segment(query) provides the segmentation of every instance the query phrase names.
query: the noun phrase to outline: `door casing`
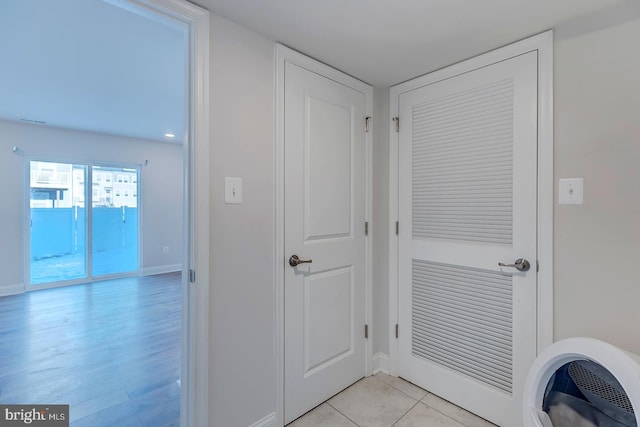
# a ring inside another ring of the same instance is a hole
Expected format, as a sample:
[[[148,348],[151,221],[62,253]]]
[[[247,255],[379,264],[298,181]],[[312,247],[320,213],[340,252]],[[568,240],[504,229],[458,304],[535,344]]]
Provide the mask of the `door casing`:
[[[210,219],[209,188],[210,178],[210,84],[210,15],[208,11],[194,4],[181,0],[104,0],[117,6],[147,17],[165,22],[180,22],[188,27],[187,56],[187,78],[186,89],[189,97],[185,105],[186,133],[183,139],[184,183],[184,212],[183,234],[186,238],[183,251],[182,290],[182,332],[181,402],[180,407],[181,424],[185,427],[207,425],[209,418],[208,410],[209,402],[208,385],[209,373],[209,330],[210,244],[209,237]],[[190,284],[190,271],[197,272],[196,280]]]
[[[276,176],[276,197],[275,258],[274,297],[275,314],[274,319],[276,366],[274,371],[276,388],[276,425],[284,425],[284,273],[287,259],[284,250],[284,232],[285,228],[284,207],[284,103],[285,63],[290,62],[333,80],[353,87],[366,94],[366,116],[372,117],[373,103],[373,92],[372,87],[335,69],[297,52],[280,44],[275,45],[276,68],[276,109],[276,150],[275,154]],[[371,238],[366,238],[365,270],[365,315],[366,323],[369,327],[369,337],[365,346],[365,375],[370,375],[372,371],[372,334],[374,334],[372,321],[371,246]],[[371,232],[372,189],[372,140],[373,128],[370,123],[368,132],[365,137],[365,193],[365,219],[369,224],[369,232]]]
[[[184,178],[184,200],[180,201],[184,207],[183,235],[186,236],[183,252],[182,291],[182,341],[181,398],[180,409],[181,423],[184,427],[207,425],[209,400],[208,392],[209,350],[209,283],[210,243],[209,239],[210,215],[209,193],[210,159],[210,88],[209,84],[210,74],[210,19],[208,11],[183,0],[104,0],[116,6],[146,17],[168,23],[179,22],[188,28],[188,39],[185,47],[188,51],[186,85],[188,99],[183,108],[187,123],[183,146]],[[197,282],[188,284],[189,270],[197,271]]]
[[[537,259],[539,265],[537,292],[537,354],[553,342],[553,199],[554,192],[553,163],[553,31],[546,32],[461,62],[440,70],[391,87],[390,96],[389,171],[389,317],[389,373],[398,376],[399,349],[396,334],[399,310],[398,301],[398,249],[399,240],[396,234],[396,223],[399,217],[399,197],[398,186],[399,154],[398,150],[399,134],[391,120],[399,115],[399,94],[430,84],[522,54],[537,50],[538,60],[538,159]],[[402,126],[402,117],[398,125]]]

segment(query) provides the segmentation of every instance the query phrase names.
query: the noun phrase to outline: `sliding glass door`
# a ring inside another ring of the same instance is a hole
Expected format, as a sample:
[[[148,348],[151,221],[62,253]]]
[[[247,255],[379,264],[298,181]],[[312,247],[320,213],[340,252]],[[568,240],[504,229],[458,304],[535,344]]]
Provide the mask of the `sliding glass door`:
[[[137,169],[119,167],[92,166],[92,271],[94,276],[99,276],[138,271],[138,173]]]
[[[57,162],[30,161],[29,197],[30,223],[29,243],[29,285],[39,286],[77,283],[102,276],[120,275],[137,272],[139,268],[138,232],[139,226],[138,204],[139,188],[139,172],[137,168],[109,165],[76,164]]]
[[[86,245],[85,183],[87,174],[87,166],[67,163],[37,162],[33,160],[30,165],[29,205],[30,213],[30,283],[36,285],[47,283],[86,279],[88,275]]]

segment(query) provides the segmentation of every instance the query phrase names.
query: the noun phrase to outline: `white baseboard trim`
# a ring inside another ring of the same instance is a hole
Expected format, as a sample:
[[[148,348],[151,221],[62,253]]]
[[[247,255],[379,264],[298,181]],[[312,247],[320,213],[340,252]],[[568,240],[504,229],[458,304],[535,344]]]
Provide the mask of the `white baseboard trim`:
[[[276,427],[276,423],[277,419],[276,414],[275,412],[268,415],[267,416],[251,425],[250,427]]]
[[[12,285],[0,286],[0,297],[20,294],[25,292],[25,289],[23,284],[10,284]]]
[[[373,373],[374,375],[380,372],[388,374],[389,372],[389,357],[387,354],[380,352],[373,354]]]
[[[153,267],[145,268],[141,269],[141,275],[144,276],[154,275],[180,271],[182,270],[182,264],[175,264],[173,265],[165,265]]]

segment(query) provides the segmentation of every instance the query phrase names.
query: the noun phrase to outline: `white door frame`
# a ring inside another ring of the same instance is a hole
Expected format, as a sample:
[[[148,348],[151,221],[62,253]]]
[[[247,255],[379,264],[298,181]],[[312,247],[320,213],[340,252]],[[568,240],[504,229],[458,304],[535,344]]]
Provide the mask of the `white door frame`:
[[[400,94],[430,84],[532,51],[537,51],[538,57],[538,169],[537,258],[539,265],[537,292],[537,354],[553,342],[553,210],[554,192],[553,169],[553,31],[546,32],[461,62],[451,66],[397,85],[390,88],[390,109],[391,119],[398,116]],[[399,350],[396,335],[396,326],[399,312],[398,301],[398,237],[396,233],[396,223],[399,217],[398,183],[399,155],[398,150],[399,136],[393,123],[390,127],[389,162],[390,173],[389,182],[389,215],[390,221],[389,236],[389,370],[392,375],[398,375]]]
[[[209,277],[210,225],[209,190],[210,162],[209,151],[210,121],[209,56],[210,52],[209,23],[209,12],[195,5],[182,0],[104,0],[147,17],[170,22],[179,21],[188,27],[187,85],[188,100],[185,105],[184,116],[188,120],[184,140],[184,208],[183,235],[187,237],[183,248],[182,293],[182,332],[181,403],[181,426],[205,426],[209,423],[208,410],[209,403],[208,388],[209,344]],[[195,282],[189,285],[190,271],[196,272]]]
[[[286,255],[284,251],[284,232],[285,228],[284,209],[284,112],[285,62],[290,62],[311,71],[341,83],[345,83],[366,94],[366,116],[372,116],[373,102],[373,88],[357,79],[345,75],[337,70],[277,43],[275,49],[276,65],[275,74],[276,78],[275,87],[276,140],[275,159],[276,172],[275,237],[275,250],[274,307],[274,320],[276,361],[275,373],[276,394],[275,399],[277,425],[284,425],[284,273],[286,266]],[[374,335],[372,317],[371,252],[371,231],[366,239],[365,282],[365,320],[369,328],[369,337],[365,346],[365,375],[370,375],[372,371],[372,339]],[[369,131],[365,137],[365,156],[366,194],[365,221],[369,222],[369,230],[372,230],[371,223],[372,153],[371,149],[373,128],[370,124]]]

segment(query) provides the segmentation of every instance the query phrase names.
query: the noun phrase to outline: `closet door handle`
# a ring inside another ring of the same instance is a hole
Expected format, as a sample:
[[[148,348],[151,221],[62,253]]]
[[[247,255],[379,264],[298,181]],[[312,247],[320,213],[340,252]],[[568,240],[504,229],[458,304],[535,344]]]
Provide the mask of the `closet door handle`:
[[[289,264],[291,267],[295,267],[300,264],[307,263],[312,263],[312,261],[311,259],[307,260],[302,260],[296,255],[292,255],[289,259]]]
[[[530,263],[526,259],[516,259],[515,263],[511,264],[506,264],[498,261],[498,265],[502,267],[513,267],[520,271],[524,272],[529,270],[530,268]]]

